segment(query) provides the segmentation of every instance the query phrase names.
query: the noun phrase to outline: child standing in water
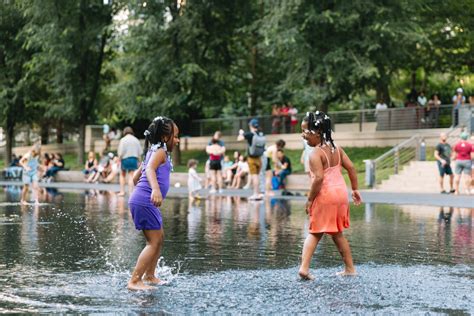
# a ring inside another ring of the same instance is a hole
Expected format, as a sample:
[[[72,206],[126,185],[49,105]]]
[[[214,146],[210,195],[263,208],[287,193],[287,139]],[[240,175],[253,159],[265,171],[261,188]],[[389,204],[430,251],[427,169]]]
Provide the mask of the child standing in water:
[[[38,172],[41,167],[40,162],[40,149],[38,145],[35,145],[27,154],[23,156],[19,163],[22,168],[23,166],[23,174],[22,179],[24,184],[21,195],[21,199],[20,203],[24,205],[28,204],[27,199],[27,195],[29,191],[30,184],[32,185],[34,196],[35,204],[39,204],[39,183],[38,185],[39,177]]]
[[[133,179],[136,186],[129,200],[129,207],[137,230],[142,230],[146,240],[146,245],[139,256],[135,267],[128,285],[129,290],[145,290],[153,288],[144,284],[144,281],[153,284],[160,284],[161,281],[155,275],[156,268],[164,238],[162,216],[159,208],[167,194],[170,183],[170,174],[172,167],[169,155],[172,150],[179,142],[178,136],[179,132],[178,128],[174,122],[169,118],[158,116],[153,121],[145,132],[145,141],[144,160],[141,166],[135,173]]]
[[[345,270],[337,275],[355,275],[356,271],[354,267],[349,243],[343,235],[343,230],[349,227],[349,205],[347,188],[341,172],[341,166],[348,171],[352,189],[352,199],[357,206],[361,203],[361,197],[358,188],[357,174],[352,162],[340,146],[336,146],[332,138],[331,123],[330,118],[324,113],[320,111],[309,112],[301,124],[303,138],[314,149],[310,156],[309,165],[312,182],[306,206],[306,211],[310,218],[309,233],[304,243],[302,255],[302,261],[299,271],[299,276],[306,280],[315,280],[309,271],[312,256],[323,234],[330,234],[339,251],[345,264]]]

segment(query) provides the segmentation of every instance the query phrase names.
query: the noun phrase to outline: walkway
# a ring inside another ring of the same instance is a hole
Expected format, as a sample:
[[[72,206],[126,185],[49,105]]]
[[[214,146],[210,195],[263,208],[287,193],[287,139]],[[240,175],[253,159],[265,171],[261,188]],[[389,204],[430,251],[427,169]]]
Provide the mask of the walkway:
[[[379,203],[409,205],[421,205],[444,206],[470,208],[474,208],[474,196],[458,195],[460,196],[428,193],[412,193],[384,192],[368,190],[360,190],[365,203]],[[119,191],[119,184],[97,184],[81,183],[59,182],[53,183],[40,183],[41,187],[54,188],[66,191],[88,190]],[[234,189],[229,189],[220,194],[215,194],[218,196],[236,196],[246,198],[252,194],[252,190]],[[179,188],[171,187],[167,196],[176,197],[187,197],[187,188],[183,187]],[[303,202],[307,199],[300,191],[296,191],[294,196],[280,196],[281,192],[276,192],[276,197],[283,199],[289,199]],[[0,186],[4,186],[13,185],[20,186],[23,184],[18,181],[0,181]]]

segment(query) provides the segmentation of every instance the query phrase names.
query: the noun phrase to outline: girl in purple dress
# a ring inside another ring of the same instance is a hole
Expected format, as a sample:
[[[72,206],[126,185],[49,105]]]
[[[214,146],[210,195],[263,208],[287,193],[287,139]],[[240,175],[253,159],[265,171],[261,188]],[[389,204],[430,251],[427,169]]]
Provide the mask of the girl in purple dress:
[[[129,200],[129,207],[137,230],[142,230],[146,239],[146,245],[139,256],[135,267],[128,285],[129,290],[145,290],[153,288],[144,284],[144,281],[148,283],[157,284],[161,282],[155,275],[156,268],[163,242],[164,237],[162,221],[162,216],[159,208],[167,194],[169,188],[170,178],[170,174],[172,167],[169,155],[172,150],[179,142],[178,134],[179,130],[176,124],[171,119],[159,116],[155,118],[148,128],[145,132],[145,141],[144,160],[141,166],[135,173],[133,179],[136,187]]]

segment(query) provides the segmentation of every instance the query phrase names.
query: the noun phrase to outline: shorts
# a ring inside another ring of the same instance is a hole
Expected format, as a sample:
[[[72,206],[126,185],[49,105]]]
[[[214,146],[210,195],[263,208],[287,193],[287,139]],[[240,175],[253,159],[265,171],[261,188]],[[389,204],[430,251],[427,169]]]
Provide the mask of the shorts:
[[[145,206],[133,203],[129,203],[130,210],[135,226],[136,230],[160,230],[162,227],[162,216],[160,210],[154,206]]]
[[[222,167],[221,160],[210,160],[209,170],[213,170],[217,171],[222,170]]]
[[[439,174],[442,178],[445,174],[448,175],[452,175],[453,173],[452,169],[449,163],[443,166],[442,165],[439,161],[437,162],[439,173]]]
[[[267,157],[266,160],[267,158],[267,162],[265,167],[265,171],[271,171],[272,169],[272,159]]]
[[[83,172],[85,175],[90,175],[88,174],[96,173],[97,171],[97,169],[96,168],[92,168],[91,170],[84,169]]]
[[[28,174],[28,172],[24,172],[22,176],[22,180],[24,184],[27,184],[38,183],[38,177],[37,173],[32,174]]]
[[[121,170],[124,171],[134,171],[138,169],[138,158],[134,157],[127,157],[129,158],[122,159],[121,162]]]
[[[462,174],[463,172],[466,176],[467,175],[471,176],[472,165],[472,161],[470,160],[457,160],[455,164],[455,174],[458,175]]]
[[[250,157],[250,155],[247,159],[247,162],[249,166],[249,173],[252,175],[257,175],[260,173],[262,165],[261,157]]]

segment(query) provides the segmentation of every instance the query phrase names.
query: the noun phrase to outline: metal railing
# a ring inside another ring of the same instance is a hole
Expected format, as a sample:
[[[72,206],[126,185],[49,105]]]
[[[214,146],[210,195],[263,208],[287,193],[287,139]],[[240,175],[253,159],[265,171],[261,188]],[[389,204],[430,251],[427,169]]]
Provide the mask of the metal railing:
[[[366,168],[366,183],[368,187],[374,187],[382,181],[390,177],[391,175],[398,174],[403,166],[412,160],[419,159],[422,155],[421,148],[425,149],[423,140],[419,135],[415,135],[410,138],[397,145],[374,160],[365,160]]]
[[[434,128],[445,128],[450,127],[453,123],[454,117],[452,105],[443,105],[429,110],[419,107],[397,108],[391,108],[384,110],[367,109],[361,110],[329,111],[329,115],[334,125],[334,130],[337,131],[337,124],[353,124],[355,129],[362,131],[369,129],[378,131],[389,130],[415,129]],[[250,116],[230,117],[206,119],[201,119],[192,121],[190,136],[207,136],[211,135],[216,131],[221,131],[223,135],[236,135],[240,129],[246,129],[250,119],[255,118],[259,119],[260,127],[265,134],[279,134],[299,132],[299,124],[304,116],[304,114],[297,114],[297,124],[292,125],[291,116],[274,116],[270,115]]]

